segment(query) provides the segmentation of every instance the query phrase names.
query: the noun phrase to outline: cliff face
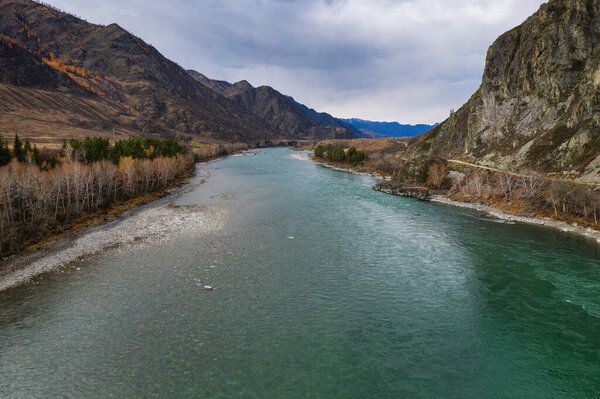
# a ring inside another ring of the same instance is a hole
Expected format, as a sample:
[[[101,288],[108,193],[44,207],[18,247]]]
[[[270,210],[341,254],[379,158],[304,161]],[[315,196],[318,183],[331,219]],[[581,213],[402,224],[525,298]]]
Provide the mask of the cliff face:
[[[599,130],[600,110],[600,0],[551,0],[521,25],[499,37],[489,49],[482,84],[467,103],[445,121],[422,136],[408,152],[414,156],[437,156],[447,158],[461,158],[468,161],[510,169],[531,166],[548,171],[575,171],[583,181],[600,181],[600,134]]]

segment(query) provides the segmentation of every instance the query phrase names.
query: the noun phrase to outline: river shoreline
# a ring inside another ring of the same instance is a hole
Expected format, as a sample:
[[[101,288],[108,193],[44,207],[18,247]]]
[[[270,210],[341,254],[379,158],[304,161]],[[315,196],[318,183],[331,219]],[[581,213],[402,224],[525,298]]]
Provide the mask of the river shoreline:
[[[452,199],[443,195],[433,195],[430,200],[431,202],[479,211],[495,218],[512,222],[524,223],[544,226],[560,230],[566,232],[578,234],[594,240],[600,243],[600,231],[595,230],[578,225],[550,218],[543,218],[511,214],[500,210],[494,207],[488,205],[472,203],[468,203]]]
[[[307,156],[307,159],[311,160],[315,163],[324,167],[335,170],[353,174],[358,175],[371,177],[377,180],[386,180],[389,178],[374,172],[369,172],[359,171],[354,169],[341,166],[337,164],[329,164],[315,159],[312,153]]]
[[[474,203],[469,203],[453,199],[445,195],[437,194],[431,196],[427,199],[414,197],[417,200],[423,200],[440,204],[475,210],[486,214],[497,219],[513,222],[524,223],[545,226],[565,232],[572,233],[592,239],[600,244],[600,231],[585,227],[580,225],[546,217],[536,217],[519,215],[506,212],[489,205]],[[315,160],[312,154],[308,157],[318,164],[332,169],[349,173],[373,177],[375,179],[384,181],[390,179],[375,173],[361,172],[348,167],[342,167],[338,165],[333,165]],[[390,195],[397,195],[380,190],[377,190]],[[410,195],[400,195],[405,197]]]
[[[196,164],[192,173],[174,182],[163,190],[144,197],[139,201],[133,201],[129,204],[123,204],[107,216],[101,218],[97,215],[86,224],[82,224],[68,233],[50,235],[37,244],[20,253],[7,257],[0,261],[0,292],[24,284],[41,275],[58,270],[71,264],[84,257],[115,247],[133,245],[141,245],[152,240],[160,240],[177,233],[183,224],[191,219],[199,232],[219,227],[225,216],[214,210],[172,205],[174,201],[182,195],[196,188],[207,180],[210,175],[201,168],[206,164],[220,160],[223,157]],[[211,217],[215,223],[211,223]]]

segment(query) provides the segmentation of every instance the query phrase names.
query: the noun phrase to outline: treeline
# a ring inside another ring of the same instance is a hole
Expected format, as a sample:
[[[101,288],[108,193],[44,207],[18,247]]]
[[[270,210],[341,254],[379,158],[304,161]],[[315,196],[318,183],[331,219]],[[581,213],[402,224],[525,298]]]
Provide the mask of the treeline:
[[[202,162],[243,151],[249,150],[251,147],[249,144],[241,142],[217,144],[195,144],[192,141],[192,150],[195,156],[197,162]],[[263,140],[255,143],[254,148],[266,148],[286,146],[295,147],[299,145],[299,141],[289,140]]]
[[[558,219],[577,221],[584,224],[598,226],[600,217],[600,191],[592,186],[566,181],[550,179],[532,169],[522,169],[518,173],[496,172],[467,166],[451,168],[447,161],[439,159],[417,159],[405,162],[395,171],[393,180],[400,185],[414,184],[423,185],[435,190],[439,190],[457,199],[494,204],[533,214],[552,216]]]
[[[354,146],[346,150],[342,147],[334,145],[318,145],[314,151],[315,157],[329,161],[334,162],[347,163],[351,164],[355,166],[363,162],[366,158],[364,152],[357,150]]]
[[[186,154],[188,148],[173,140],[164,140],[146,137],[136,137],[120,140],[111,145],[109,139],[96,137],[94,138],[87,138],[82,141],[75,139],[70,140],[70,147],[73,151],[72,156],[76,159],[88,163],[104,160],[110,160],[115,164],[119,164],[119,160],[123,157],[130,157],[136,159],[153,159],[159,157],[173,157],[179,154]],[[63,144],[63,153],[66,149],[66,144]]]
[[[107,138],[97,137],[87,138],[83,140],[71,139],[69,143],[65,140],[59,152],[46,149],[40,150],[27,139],[22,141],[16,133],[11,150],[4,139],[0,138],[0,166],[8,164],[13,159],[20,163],[34,164],[43,169],[47,170],[55,167],[60,159],[67,158],[86,163],[91,163],[105,160],[109,160],[118,165],[122,157],[130,157],[134,159],[153,159],[159,157],[173,157],[180,154],[185,155],[189,149],[173,140],[164,140],[146,137],[137,137],[120,140],[112,144]]]
[[[196,148],[193,148],[194,157],[197,162],[202,162],[214,159],[238,152],[248,150],[250,146],[245,143],[230,143],[225,144],[204,144]]]
[[[40,152],[34,144],[33,147],[28,139],[23,142],[16,133],[13,143],[13,150],[11,151],[6,140],[0,137],[0,166],[8,164],[14,158],[19,162],[37,163],[40,157]]]
[[[34,162],[34,146],[23,144],[19,153],[19,146],[11,153],[4,141],[0,147],[0,157],[8,158],[9,164],[0,168],[0,253],[8,253],[21,250],[28,241],[41,238],[50,232],[60,230],[81,217],[99,210],[108,208],[121,202],[165,188],[171,182],[194,169],[194,156],[184,147],[172,141],[141,138],[120,141],[111,146],[106,139],[88,139],[81,141],[73,141],[54,154],[56,162],[52,168],[42,168]]]

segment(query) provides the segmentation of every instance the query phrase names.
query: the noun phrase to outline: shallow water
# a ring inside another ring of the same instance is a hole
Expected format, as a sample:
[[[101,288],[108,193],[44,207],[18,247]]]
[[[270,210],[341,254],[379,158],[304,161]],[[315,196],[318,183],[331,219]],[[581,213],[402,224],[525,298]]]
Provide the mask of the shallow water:
[[[194,213],[157,239],[134,240],[78,261],[23,286],[0,292],[0,397],[45,397],[374,398],[526,398],[597,398],[600,394],[600,247],[592,241],[539,226],[501,223],[472,211],[392,196],[370,190],[374,179],[332,170],[291,156],[288,149],[269,149],[255,156],[233,157],[205,165],[208,181],[178,198],[168,210],[177,214]],[[155,209],[137,229],[169,225],[171,217]],[[222,218],[209,229],[197,229],[199,215]],[[206,283],[215,287],[214,292],[202,289]]]

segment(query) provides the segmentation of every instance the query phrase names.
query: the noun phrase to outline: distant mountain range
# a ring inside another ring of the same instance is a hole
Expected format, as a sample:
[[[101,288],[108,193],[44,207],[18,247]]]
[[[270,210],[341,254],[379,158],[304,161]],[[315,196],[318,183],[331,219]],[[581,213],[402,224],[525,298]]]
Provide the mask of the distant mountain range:
[[[28,0],[0,0],[0,133],[16,132],[39,142],[57,142],[65,137],[85,137],[93,135],[108,135],[116,139],[123,136],[152,134],[170,137],[181,135],[202,137],[209,140],[254,142],[269,139],[304,139],[319,140],[329,138],[375,137],[379,134],[392,135],[373,128],[363,128],[310,108],[268,86],[254,87],[245,81],[234,83],[211,79],[197,71],[187,71],[163,56],[153,47],[115,24],[105,26],[92,24],[47,5]]]
[[[234,84],[224,81],[214,80],[194,70],[187,71],[199,82],[236,103],[243,106],[254,114],[281,131],[286,133],[286,137],[294,139],[308,138],[317,139],[343,139],[357,137],[352,127],[342,123],[322,123],[312,118],[304,110],[309,108],[297,103],[290,97],[286,96],[269,86],[254,87],[248,82],[244,80]],[[328,115],[332,121],[336,119]]]
[[[317,111],[296,101],[293,97],[287,96],[268,86],[262,86],[255,88],[246,81],[241,81],[234,84],[225,81],[212,79],[195,70],[188,70],[191,76],[204,85],[234,101],[242,105],[277,128],[290,133],[292,137],[351,138],[409,137],[416,136],[429,130],[436,125],[403,125],[396,122],[375,122],[358,119],[344,119],[336,118],[327,113]]]
[[[417,136],[428,131],[437,125],[433,125],[419,124],[417,125],[401,124],[397,122],[378,122],[354,118],[352,119],[341,119],[342,121],[351,125],[357,129],[365,136],[374,138],[381,137],[410,137]]]

